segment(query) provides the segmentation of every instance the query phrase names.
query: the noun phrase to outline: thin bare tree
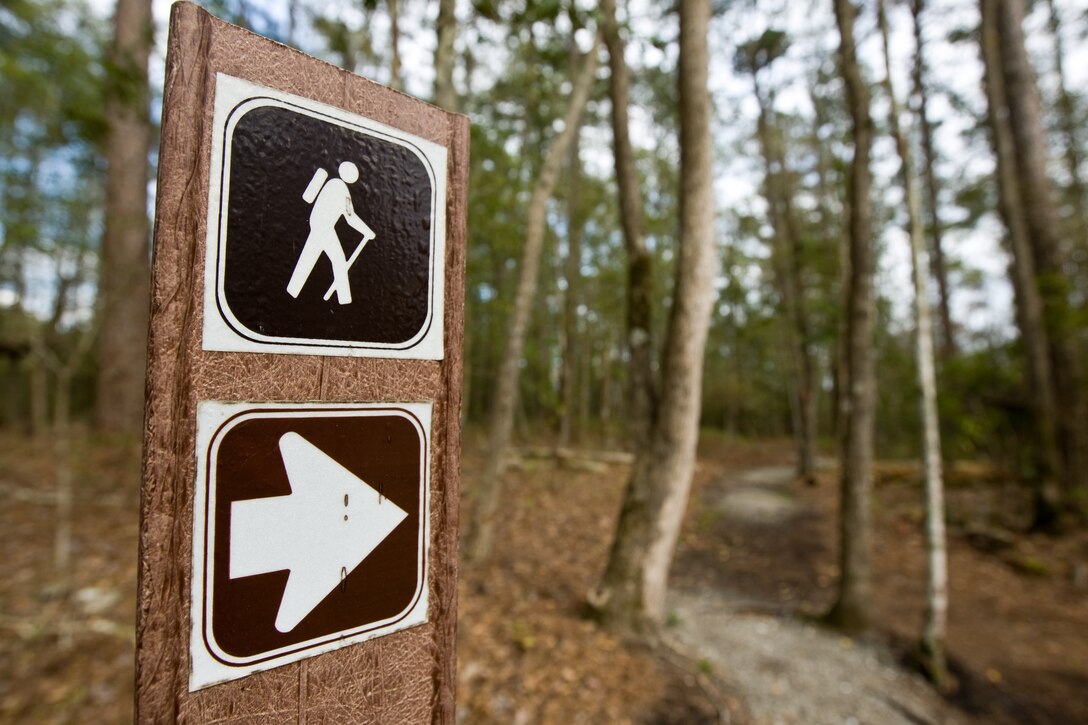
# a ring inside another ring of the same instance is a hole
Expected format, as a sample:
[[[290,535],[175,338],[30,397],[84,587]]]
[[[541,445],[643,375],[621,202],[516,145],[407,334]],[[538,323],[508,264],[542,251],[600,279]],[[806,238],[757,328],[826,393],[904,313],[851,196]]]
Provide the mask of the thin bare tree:
[[[1088,194],[1081,170],[1082,161],[1081,126],[1077,119],[1077,104],[1069,85],[1068,75],[1065,66],[1065,46],[1062,28],[1063,24],[1055,0],[1047,0],[1048,28],[1054,42],[1054,71],[1057,83],[1056,109],[1058,113],[1058,130],[1061,134],[1064,146],[1063,158],[1069,179],[1068,198],[1071,215],[1075,218],[1076,228],[1084,232],[1088,223]],[[1088,239],[1082,238],[1081,247],[1088,245]]]
[[[920,392],[920,403],[923,425],[923,464],[926,506],[925,525],[927,558],[926,603],[920,650],[923,666],[930,679],[941,688],[948,683],[948,670],[945,649],[948,596],[948,585],[941,445],[937,404],[936,366],[928,288],[928,272],[925,260],[925,236],[921,198],[909,136],[901,121],[901,110],[893,82],[888,20],[884,0],[878,0],[878,22],[883,44],[885,68],[884,86],[889,102],[889,124],[900,160],[900,179],[905,191],[915,307],[915,354]]]
[[[400,40],[399,0],[386,0],[387,7],[390,23],[390,86],[399,90],[403,88],[401,73]]]
[[[936,172],[937,154],[934,139],[934,130],[929,111],[929,86],[927,82],[927,67],[925,62],[922,18],[925,10],[925,0],[912,0],[911,5],[916,49],[912,71],[913,89],[917,99],[917,114],[922,152],[921,172],[925,183],[927,208],[931,272],[937,283],[939,316],[941,331],[940,349],[942,358],[946,359],[956,354],[957,350],[956,334],[951,315],[950,294],[947,264],[944,248],[944,230],[939,207],[940,183]]]
[[[561,361],[559,387],[559,420],[557,442],[557,448],[568,448],[575,432],[577,412],[579,333],[579,316],[582,243],[584,224],[581,206],[582,163],[580,137],[578,133],[571,143],[567,165],[566,201],[567,231],[566,235],[567,247],[563,267],[563,277],[565,284],[563,296],[563,320],[561,346]],[[578,58],[576,47],[572,47],[572,74]]]
[[[580,128],[582,115],[596,74],[598,52],[600,41],[598,36],[593,42],[581,65],[578,75],[574,80],[562,130],[549,147],[528,204],[526,232],[513,308],[508,321],[504,351],[490,414],[488,448],[483,471],[477,487],[475,509],[465,540],[464,551],[468,561],[482,563],[490,557],[494,536],[494,525],[502,494],[502,480],[505,458],[511,437],[518,400],[519,370],[536,290],[545,234],[545,215],[547,202],[551,197],[558,179],[560,169]]]
[[[435,55],[435,104],[449,111],[457,111],[458,101],[453,79],[455,56],[455,42],[457,33],[456,0],[439,0],[439,9],[436,23],[437,27],[437,41]]]
[[[785,336],[794,376],[790,389],[794,434],[798,452],[797,476],[809,484],[815,484],[817,436],[817,369],[812,352],[811,327],[806,309],[802,270],[803,238],[794,202],[782,131],[777,120],[774,93],[760,82],[761,71],[769,67],[787,51],[788,43],[785,33],[768,29],[760,37],[739,46],[733,65],[750,75],[759,108],[757,131],[764,162],[764,190],[772,231],[772,264],[783,311],[788,323]]]
[[[615,0],[602,0],[600,5],[603,18],[604,39],[609,55],[609,86],[612,105],[613,152],[619,200],[620,220],[624,236],[627,258],[628,283],[627,288],[627,345],[630,355],[629,374],[630,388],[629,419],[631,424],[629,430],[632,445],[637,448],[648,440],[649,431],[656,413],[657,394],[653,366],[653,261],[643,235],[643,198],[629,130],[630,80],[625,55],[625,44],[617,22]]]

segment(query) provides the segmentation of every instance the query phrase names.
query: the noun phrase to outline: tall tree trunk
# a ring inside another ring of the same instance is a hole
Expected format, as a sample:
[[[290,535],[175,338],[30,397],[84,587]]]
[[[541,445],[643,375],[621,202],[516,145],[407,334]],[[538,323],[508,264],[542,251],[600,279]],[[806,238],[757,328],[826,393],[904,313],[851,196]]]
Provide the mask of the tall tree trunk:
[[[916,50],[912,72],[914,89],[918,99],[918,115],[923,155],[922,170],[927,198],[931,261],[931,272],[938,285],[938,308],[941,331],[941,356],[946,360],[957,353],[956,337],[950,309],[950,293],[947,266],[943,243],[943,226],[940,216],[939,196],[940,186],[935,170],[936,158],[932,124],[928,112],[928,87],[925,80],[926,68],[923,52],[924,45],[921,21],[925,6],[925,0],[912,0],[913,21]]]
[[[1084,500],[1088,492],[1088,464],[1082,370],[1077,342],[1077,324],[1070,297],[1071,287],[1067,273],[1068,243],[1062,237],[1052,187],[1047,171],[1047,145],[1042,119],[1042,103],[1025,47],[1022,25],[1024,14],[1023,0],[1007,0],[1000,5],[999,24],[1009,115],[1026,218],[1036,264],[1037,280],[1042,294],[1044,323],[1047,327],[1058,416],[1058,440],[1061,457],[1062,509],[1082,519],[1088,513]]]
[[[150,278],[149,263],[149,226],[147,204],[148,160],[150,133],[147,69],[152,37],[150,0],[117,0],[114,22],[114,41],[110,50],[111,81],[106,110],[109,127],[105,146],[106,174],[105,225],[101,247],[99,292],[102,321],[98,350],[99,363],[95,417],[100,430],[136,434],[142,429]]]
[[[830,622],[848,631],[863,631],[870,627],[872,616],[871,551],[871,512],[875,377],[872,343],[875,308],[873,284],[874,266],[874,247],[871,228],[871,172],[869,166],[873,130],[869,107],[870,94],[858,62],[854,37],[855,9],[850,0],[834,0],[834,9],[840,37],[840,61],[852,123],[854,154],[848,178],[850,267],[848,280],[845,360],[847,378],[845,432],[841,456],[840,577],[836,603],[826,617]]]
[[[1030,235],[1037,279],[1043,301],[1043,319],[1047,328],[1058,417],[1058,438],[1062,469],[1063,507],[1072,511],[1082,506],[1087,481],[1082,377],[1073,310],[1070,301],[1070,283],[1065,269],[1068,258],[1067,242],[1061,236],[1051,183],[1047,171],[1047,146],[1042,120],[1042,104],[1025,48],[1022,26],[1024,11],[1023,0],[1005,0],[1000,6],[998,22],[1010,124],[1026,221]]]
[[[794,383],[790,388],[794,435],[798,452],[797,476],[809,484],[815,484],[816,430],[816,370],[812,358],[808,319],[804,307],[801,261],[803,242],[794,207],[780,130],[776,123],[772,99],[765,98],[757,78],[758,69],[753,69],[753,85],[759,106],[758,135],[763,152],[766,194],[774,237],[773,251],[775,275],[788,325],[786,340],[794,373]]]
[[[390,43],[391,47],[390,70],[390,87],[400,90],[403,86],[401,75],[401,62],[399,48],[400,34],[399,11],[399,0],[387,0],[387,7],[390,23]]]
[[[674,298],[666,340],[661,405],[650,432],[649,444],[638,450],[622,506],[606,570],[599,585],[589,594],[590,604],[607,627],[649,634],[664,622],[668,573],[690,488],[697,444],[704,354],[718,266],[715,259],[714,214],[711,171],[710,102],[707,86],[708,72],[707,34],[710,18],[710,0],[681,0],[679,76],[681,173],[680,220],[680,246]]]
[[[457,31],[456,8],[456,0],[439,0],[439,10],[437,20],[437,42],[435,54],[435,104],[449,111],[457,111],[458,101],[453,79],[455,56],[455,42]]]
[[[1076,324],[1070,300],[1070,283],[1066,273],[1067,245],[1061,237],[1051,184],[1047,172],[1047,147],[1042,121],[1042,104],[1025,48],[1022,26],[1024,11],[1022,0],[1006,0],[998,4],[997,25],[1010,131],[1012,137],[1018,184],[1035,265],[1036,280],[1043,303],[1043,321],[1047,331],[1057,417],[1057,435],[1064,509],[1084,515],[1083,501],[1088,479],[1081,369],[1076,337]]]
[[[1008,241],[1011,254],[1010,274],[1015,294],[1017,320],[1025,352],[1029,399],[1032,421],[1031,429],[1034,435],[1030,476],[1034,491],[1034,528],[1048,528],[1054,525],[1058,516],[1059,497],[1057,486],[1059,463],[1057,436],[1057,405],[1055,400],[1047,329],[1043,321],[1043,302],[1036,280],[1035,264],[1020,192],[1012,134],[1009,123],[998,26],[998,3],[991,0],[981,0],[980,46],[984,69],[984,86],[988,104],[988,118],[996,161],[1000,213],[1008,232]]]
[[[614,157],[621,221],[626,246],[628,270],[627,305],[627,345],[631,358],[629,366],[630,401],[627,418],[631,425],[629,436],[635,450],[647,442],[656,412],[656,388],[653,370],[653,270],[652,257],[643,238],[643,199],[629,132],[629,74],[625,58],[625,44],[619,30],[616,14],[615,0],[602,0],[603,30],[609,57]]]
[[[889,102],[889,123],[901,162],[900,174],[906,198],[916,318],[915,351],[921,397],[920,403],[923,425],[923,466],[925,478],[927,571],[926,604],[920,648],[923,665],[931,680],[940,687],[946,686],[948,675],[945,647],[948,598],[947,565],[941,447],[937,405],[936,369],[928,288],[928,272],[925,262],[925,235],[921,201],[909,137],[900,120],[901,113],[892,78],[888,23],[884,0],[878,0],[879,25],[883,43],[885,67],[885,87]]]
[[[546,205],[554,190],[562,163],[580,127],[582,113],[587,102],[596,71],[599,39],[595,39],[574,82],[562,132],[556,137],[548,151],[528,204],[526,234],[513,310],[510,315],[506,335],[506,346],[498,377],[490,415],[488,452],[477,491],[476,509],[466,536],[465,551],[469,561],[482,563],[490,556],[494,535],[494,524],[501,497],[504,458],[510,441],[518,399],[519,368],[536,290],[545,233],[545,219]]]

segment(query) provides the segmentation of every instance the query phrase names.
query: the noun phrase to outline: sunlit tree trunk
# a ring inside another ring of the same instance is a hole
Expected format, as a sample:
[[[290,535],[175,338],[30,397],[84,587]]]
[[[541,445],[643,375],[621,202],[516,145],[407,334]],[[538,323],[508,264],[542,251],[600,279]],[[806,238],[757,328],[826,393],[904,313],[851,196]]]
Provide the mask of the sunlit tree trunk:
[[[456,9],[456,0],[439,0],[439,8],[437,20],[437,42],[435,54],[435,103],[446,110],[457,111],[458,101],[453,80],[455,57],[455,41],[457,32]]]
[[[109,124],[104,153],[107,165],[104,232],[101,246],[99,292],[102,321],[98,349],[99,364],[95,418],[100,430],[137,434],[142,429],[150,278],[149,263],[149,225],[147,205],[148,157],[151,134],[149,116],[147,72],[152,36],[150,0],[117,0],[114,22],[114,41],[110,49],[110,71],[106,115]]]
[[[615,0],[602,0],[603,30],[609,57],[614,160],[619,197],[620,219],[626,246],[628,270],[627,309],[627,344],[631,358],[629,366],[630,394],[627,417],[630,422],[629,436],[635,449],[646,442],[656,411],[656,392],[653,368],[653,264],[643,236],[643,199],[629,131],[629,74],[625,58],[625,45],[617,24]]]
[[[926,0],[912,0],[913,21],[916,50],[912,72],[913,83],[918,102],[917,114],[923,155],[921,172],[924,180],[927,199],[931,260],[931,272],[937,283],[938,290],[938,308],[941,331],[941,356],[946,359],[954,355],[957,350],[956,334],[951,315],[949,282],[943,237],[944,229],[940,215],[939,197],[940,187],[935,168],[936,158],[932,124],[929,117],[928,100],[929,89],[926,83],[926,66],[923,53],[924,46],[921,22]]]
[[[872,616],[871,549],[871,513],[875,380],[873,353],[873,330],[875,311],[873,280],[875,262],[871,218],[871,172],[869,166],[873,130],[869,106],[870,93],[858,62],[854,34],[856,10],[850,0],[834,0],[834,9],[840,37],[840,61],[852,123],[854,154],[848,177],[849,236],[849,267],[845,335],[847,389],[845,393],[845,432],[841,457],[840,576],[836,602],[827,616],[828,621],[848,631],[862,631],[870,627]]]
[[[884,0],[878,0],[879,25],[882,37],[885,63],[885,87],[889,102],[889,123],[901,163],[900,174],[905,193],[914,288],[915,318],[915,352],[919,381],[923,427],[923,467],[925,479],[926,517],[927,578],[925,615],[920,645],[923,664],[929,677],[939,686],[945,686],[948,676],[945,648],[948,593],[941,444],[938,418],[936,370],[925,258],[925,234],[921,200],[909,137],[900,122],[901,113],[892,78],[888,23]]]
[[[681,165],[680,248],[676,272],[676,284],[665,348],[660,409],[650,431],[649,444],[638,450],[624,498],[606,570],[600,583],[589,595],[590,604],[604,624],[617,630],[650,633],[663,623],[668,573],[690,488],[697,443],[704,353],[714,292],[713,282],[718,270],[715,249],[711,163],[713,147],[710,135],[710,101],[707,88],[708,70],[707,36],[710,17],[710,0],[680,0],[679,100]]]
[[[518,400],[519,369],[536,290],[545,234],[545,208],[554,190],[561,166],[580,127],[581,117],[589,96],[596,70],[599,40],[595,40],[574,82],[567,110],[563,120],[563,129],[550,146],[538,176],[528,205],[526,232],[513,308],[508,321],[504,351],[490,413],[488,448],[483,470],[476,492],[476,508],[466,537],[464,550],[469,561],[480,563],[489,558],[494,538],[494,525],[501,498],[503,465],[511,437]]]

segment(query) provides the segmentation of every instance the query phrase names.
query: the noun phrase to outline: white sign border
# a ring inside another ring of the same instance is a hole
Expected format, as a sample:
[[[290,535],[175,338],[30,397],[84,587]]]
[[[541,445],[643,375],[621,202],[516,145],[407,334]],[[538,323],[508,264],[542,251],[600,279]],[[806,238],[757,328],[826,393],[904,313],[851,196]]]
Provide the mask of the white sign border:
[[[204,277],[204,313],[202,349],[212,351],[247,352],[438,360],[444,357],[444,320],[447,166],[447,149],[443,146],[367,118],[326,104],[272,89],[222,73],[217,73],[213,115]],[[229,190],[229,174],[232,134],[239,120],[249,111],[268,106],[283,108],[370,135],[409,149],[421,160],[431,180],[431,265],[427,317],[414,337],[402,343],[363,342],[344,340],[269,336],[253,331],[238,320],[231,311],[224,292],[224,277],[227,218],[221,213],[222,203]]]
[[[430,538],[430,447],[433,404],[429,403],[315,403],[199,401],[197,408],[196,463],[196,483],[193,499],[193,524],[190,615],[191,620],[189,692],[243,677],[426,623],[428,619]],[[215,497],[215,460],[219,444],[226,433],[241,422],[258,418],[373,417],[399,414],[414,424],[421,437],[420,563],[416,595],[408,608],[394,617],[248,657],[232,657],[217,646],[211,629],[214,562],[212,547],[215,531],[214,518],[208,514],[214,509]]]

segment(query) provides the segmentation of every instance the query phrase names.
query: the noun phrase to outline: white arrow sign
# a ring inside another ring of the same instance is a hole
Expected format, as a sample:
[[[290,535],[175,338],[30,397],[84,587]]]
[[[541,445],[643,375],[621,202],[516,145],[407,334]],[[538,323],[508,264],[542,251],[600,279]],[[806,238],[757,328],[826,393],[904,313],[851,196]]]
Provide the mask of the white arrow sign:
[[[280,437],[279,447],[292,491],[289,495],[232,502],[231,512],[229,577],[233,579],[289,569],[289,575],[275,622],[276,630],[290,632],[367,557],[407,516],[406,512],[297,433],[289,432]]]

